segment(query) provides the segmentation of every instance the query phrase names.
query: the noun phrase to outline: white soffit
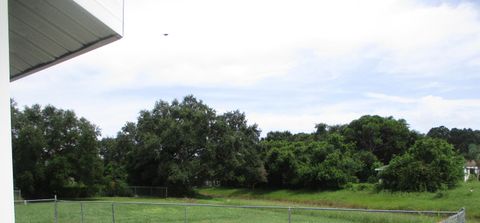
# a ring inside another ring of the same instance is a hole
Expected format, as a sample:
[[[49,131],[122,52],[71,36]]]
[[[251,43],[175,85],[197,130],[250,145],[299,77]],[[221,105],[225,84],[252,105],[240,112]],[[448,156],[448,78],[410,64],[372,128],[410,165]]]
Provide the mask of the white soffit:
[[[123,35],[123,10],[124,4],[123,0],[73,0],[88,11],[93,15],[98,18],[105,24],[114,30],[114,31]]]
[[[10,53],[10,80],[13,81],[53,65],[104,45],[121,38],[123,34],[123,0],[13,0],[9,0],[9,31]]]

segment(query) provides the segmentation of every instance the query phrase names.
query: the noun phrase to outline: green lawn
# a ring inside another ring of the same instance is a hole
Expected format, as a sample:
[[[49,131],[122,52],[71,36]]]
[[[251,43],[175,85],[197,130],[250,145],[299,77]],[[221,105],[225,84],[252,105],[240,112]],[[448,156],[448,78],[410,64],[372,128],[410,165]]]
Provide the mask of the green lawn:
[[[260,222],[269,223],[288,222],[288,209],[269,209],[265,208],[255,209],[215,207],[193,207],[175,206],[173,203],[187,203],[233,205],[251,205],[288,206],[289,202],[281,201],[259,200],[228,198],[215,198],[206,197],[199,199],[172,199],[124,198],[97,198],[98,201],[109,201],[116,202],[114,207],[115,217],[115,222],[135,223],[144,222],[185,222],[185,214],[188,222],[209,223],[223,223]],[[405,214],[362,213],[352,212],[294,210],[291,213],[291,222],[305,223],[309,222],[314,223],[320,222],[339,223],[355,223],[359,222],[372,223],[422,222],[438,222],[439,216],[425,216]],[[19,204],[15,205],[16,223],[30,223],[53,222],[54,214],[54,203],[33,203],[27,205]],[[112,203],[83,203],[84,222],[112,222]],[[81,212],[80,202],[57,202],[59,222],[81,222]],[[171,205],[122,204],[118,202],[153,202],[172,203]],[[290,206],[296,205],[290,202]]]
[[[216,188],[205,188],[197,190],[198,194],[195,198],[174,199],[140,198],[93,198],[83,204],[84,222],[112,222],[112,202],[115,202],[114,210],[116,222],[127,222],[131,223],[148,222],[185,222],[185,214],[188,222],[209,223],[218,223],[263,222],[267,223],[288,222],[288,209],[269,209],[265,208],[255,209],[215,207],[187,207],[176,205],[186,203],[243,206],[248,205],[293,207],[291,214],[291,222],[305,223],[310,222],[353,223],[359,222],[372,223],[423,222],[437,222],[443,217],[408,214],[361,213],[357,212],[322,211],[312,211],[293,209],[297,207],[335,207],[381,209],[428,210],[443,210],[456,211],[462,207],[467,208],[467,217],[469,222],[480,222],[480,182],[469,182],[451,190],[434,193],[424,193],[376,192],[369,187],[334,191],[278,190],[259,190]],[[16,223],[31,223],[54,222],[54,203],[33,203],[28,205],[20,204],[15,205]],[[59,202],[57,207],[59,222],[81,222],[81,209],[79,200],[74,202]],[[169,203],[166,205],[120,204],[123,202]]]
[[[469,222],[480,222],[480,182],[469,182],[462,184],[455,189],[433,193],[377,192],[372,189],[358,190],[318,191],[294,190],[258,190],[215,188],[209,188],[201,189],[197,192],[205,196],[228,198],[236,198],[262,200],[268,200],[280,202],[294,203],[298,205],[340,207],[378,209],[392,209],[415,210],[441,210],[456,211],[463,207],[467,209],[467,218]]]

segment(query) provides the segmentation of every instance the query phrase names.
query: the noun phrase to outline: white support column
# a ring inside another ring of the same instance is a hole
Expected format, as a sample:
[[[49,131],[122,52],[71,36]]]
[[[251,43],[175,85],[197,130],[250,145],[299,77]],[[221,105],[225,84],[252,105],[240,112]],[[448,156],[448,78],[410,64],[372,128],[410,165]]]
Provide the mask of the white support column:
[[[9,58],[8,15],[8,0],[0,0],[0,181],[1,179],[0,188],[0,222],[4,223],[14,222],[13,183],[12,151],[11,136],[11,125],[10,102],[10,96],[9,91],[10,83]]]

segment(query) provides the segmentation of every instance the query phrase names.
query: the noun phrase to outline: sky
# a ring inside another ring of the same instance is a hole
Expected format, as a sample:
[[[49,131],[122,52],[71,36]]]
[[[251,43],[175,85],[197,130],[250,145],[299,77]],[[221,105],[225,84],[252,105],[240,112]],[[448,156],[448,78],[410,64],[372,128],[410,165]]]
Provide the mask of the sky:
[[[246,114],[249,124],[257,123],[264,135],[270,131],[313,132],[316,123],[345,124],[364,115],[390,116],[407,120],[411,129],[425,133],[432,127],[439,126],[480,129],[480,5],[473,1],[447,0],[337,0],[333,1],[303,0],[244,0],[240,1],[222,0],[125,0],[125,26],[123,39],[11,83],[11,95],[21,107],[34,104],[53,105],[58,108],[74,110],[79,117],[85,117],[100,128],[103,136],[114,136],[127,121],[136,121],[140,110],[152,109],[157,100],[171,101],[191,94],[216,110],[217,114],[238,109]]]

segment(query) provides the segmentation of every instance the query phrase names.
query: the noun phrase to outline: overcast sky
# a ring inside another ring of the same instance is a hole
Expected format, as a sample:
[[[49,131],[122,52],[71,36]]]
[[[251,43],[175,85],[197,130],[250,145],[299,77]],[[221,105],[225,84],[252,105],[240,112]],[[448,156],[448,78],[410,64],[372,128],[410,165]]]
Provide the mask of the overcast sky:
[[[103,136],[114,136],[127,121],[135,121],[141,109],[151,109],[157,100],[169,101],[192,94],[220,113],[238,109],[246,114],[250,124],[257,123],[264,133],[274,130],[288,130],[294,132],[313,132],[315,123],[344,124],[365,114],[374,114],[406,119],[412,128],[423,133],[436,126],[480,128],[480,6],[471,1],[411,0],[318,1],[248,0],[237,1],[221,0],[125,0],[125,36],[121,40],[12,83],[12,96],[20,106],[38,103],[42,105],[51,104],[59,108],[74,110],[78,116],[87,118],[102,129]]]

